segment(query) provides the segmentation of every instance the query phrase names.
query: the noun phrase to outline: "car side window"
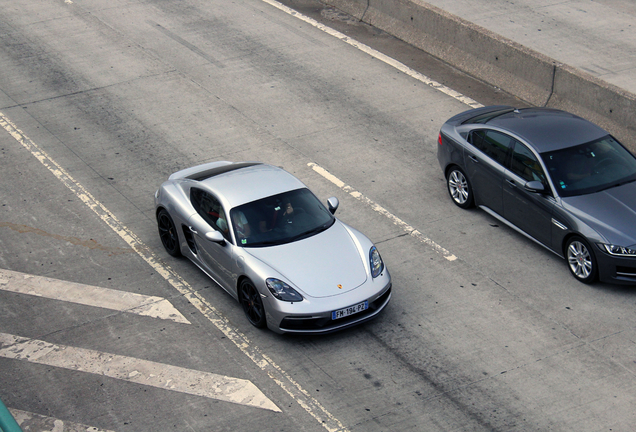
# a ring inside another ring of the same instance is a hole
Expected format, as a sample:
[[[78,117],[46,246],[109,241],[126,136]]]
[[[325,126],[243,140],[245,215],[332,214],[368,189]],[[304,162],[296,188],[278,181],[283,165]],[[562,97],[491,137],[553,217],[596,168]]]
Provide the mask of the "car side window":
[[[512,139],[508,136],[500,132],[489,130],[477,130],[471,132],[469,142],[477,148],[500,164],[504,165],[507,157]]]
[[[515,140],[512,156],[510,170],[527,181],[539,181],[546,185],[546,176],[537,158],[531,150],[523,144]]]
[[[191,188],[190,195],[191,202],[194,208],[211,227],[216,230],[221,232],[225,238],[229,240],[229,229],[226,214],[221,204],[212,194],[197,188]]]

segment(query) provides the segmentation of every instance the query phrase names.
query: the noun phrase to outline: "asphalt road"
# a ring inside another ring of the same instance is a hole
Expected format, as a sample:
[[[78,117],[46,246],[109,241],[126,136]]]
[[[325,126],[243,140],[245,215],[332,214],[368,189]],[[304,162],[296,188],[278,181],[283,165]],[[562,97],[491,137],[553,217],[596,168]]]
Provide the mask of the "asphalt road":
[[[461,211],[450,202],[436,158],[437,132],[445,119],[468,108],[467,102],[524,104],[465,76],[380,33],[311,2],[289,2],[299,10],[347,34],[342,37],[265,1],[99,1],[0,0],[0,296],[0,398],[29,430],[178,431],[325,431],[632,430],[636,420],[636,326],[634,289],[601,284],[583,286],[569,275],[565,262],[477,210]],[[153,195],[159,184],[178,169],[213,160],[257,160],[279,165],[299,177],[323,200],[336,195],[341,203],[337,216],[375,241],[393,277],[393,298],[385,313],[369,324],[325,337],[280,336],[250,327],[236,303],[188,261],[170,258],[161,247],[154,218]],[[430,85],[352,43],[354,39],[369,44],[445,86]],[[152,314],[130,304],[155,304]]]

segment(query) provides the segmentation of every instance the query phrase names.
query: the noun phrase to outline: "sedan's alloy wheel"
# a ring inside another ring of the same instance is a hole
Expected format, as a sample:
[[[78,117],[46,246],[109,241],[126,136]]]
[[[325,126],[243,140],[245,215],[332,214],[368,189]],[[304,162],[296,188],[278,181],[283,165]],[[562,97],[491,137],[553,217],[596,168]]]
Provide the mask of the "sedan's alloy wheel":
[[[455,167],[448,174],[447,184],[449,193],[455,204],[462,208],[467,208],[472,206],[473,200],[471,188],[467,178],[463,172],[459,168]]]
[[[568,241],[567,252],[567,258],[569,267],[575,278],[584,283],[590,283],[595,279],[596,273],[595,260],[593,254],[588,245],[583,239],[576,237]]]

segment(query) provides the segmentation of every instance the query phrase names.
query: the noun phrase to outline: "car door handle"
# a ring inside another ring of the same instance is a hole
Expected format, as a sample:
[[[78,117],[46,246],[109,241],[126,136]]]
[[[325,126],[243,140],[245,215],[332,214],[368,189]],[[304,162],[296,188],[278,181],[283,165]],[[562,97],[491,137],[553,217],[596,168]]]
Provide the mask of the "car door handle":
[[[506,182],[512,187],[516,188],[517,186],[515,182],[513,181],[515,180],[507,179],[506,178]]]
[[[468,155],[469,159],[475,163],[479,163],[479,161],[475,156],[471,155]]]
[[[198,234],[198,233],[192,226],[188,226],[189,231],[193,234]]]

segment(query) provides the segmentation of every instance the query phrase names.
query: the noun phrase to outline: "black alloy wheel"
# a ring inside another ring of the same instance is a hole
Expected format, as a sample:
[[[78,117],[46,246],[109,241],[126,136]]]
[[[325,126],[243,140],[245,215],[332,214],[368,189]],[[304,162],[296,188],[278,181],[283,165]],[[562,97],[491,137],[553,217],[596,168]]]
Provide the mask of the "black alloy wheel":
[[[262,328],[266,326],[266,317],[264,308],[260,294],[253,284],[249,279],[246,279],[241,282],[239,290],[239,299],[248,320],[252,325],[258,328]]]
[[[169,254],[174,257],[177,257],[181,255],[177,230],[171,217],[166,210],[163,209],[159,211],[157,217],[158,229],[160,238],[164,247]]]
[[[447,189],[454,203],[461,208],[466,209],[472,207],[474,203],[472,188],[467,177],[461,168],[454,166],[449,171],[447,177]]]

